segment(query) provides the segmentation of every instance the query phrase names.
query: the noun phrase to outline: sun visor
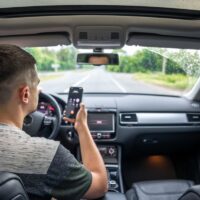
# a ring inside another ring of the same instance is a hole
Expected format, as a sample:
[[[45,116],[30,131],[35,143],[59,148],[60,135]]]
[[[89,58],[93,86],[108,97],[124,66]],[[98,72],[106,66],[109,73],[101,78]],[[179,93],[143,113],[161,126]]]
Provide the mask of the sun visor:
[[[18,35],[4,36],[0,36],[0,44],[12,44],[17,45],[21,47],[42,47],[51,46],[64,45],[68,45],[71,43],[69,38],[69,34],[66,32],[57,32],[53,33],[42,33],[26,35]]]
[[[180,37],[174,36],[170,36],[154,34],[135,33],[131,33],[129,36],[129,37],[126,44],[129,45],[137,45],[150,47],[154,47],[173,48],[178,48],[185,49],[183,48],[192,49],[199,49],[200,47],[200,38],[185,37],[179,36]]]

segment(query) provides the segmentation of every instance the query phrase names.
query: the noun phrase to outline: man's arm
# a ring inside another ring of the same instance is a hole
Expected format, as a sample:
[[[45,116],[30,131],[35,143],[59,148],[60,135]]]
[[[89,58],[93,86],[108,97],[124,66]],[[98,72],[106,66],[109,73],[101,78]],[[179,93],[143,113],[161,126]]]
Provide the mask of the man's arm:
[[[81,152],[82,159],[83,163],[87,170],[91,172],[92,176],[92,181],[91,185],[89,189],[84,196],[84,198],[98,198],[102,196],[106,193],[108,189],[107,174],[105,166],[103,160],[95,143],[94,142],[89,130],[87,122],[87,112],[84,105],[82,103],[81,106],[76,118],[75,123],[75,129],[77,130],[79,137]],[[72,120],[66,119],[70,122]]]
[[[79,134],[79,138],[81,151],[82,158],[84,166],[91,172],[92,176],[92,183],[89,189],[85,195],[83,196],[86,198],[97,198],[103,196],[107,191],[107,174],[103,160],[94,142],[88,129],[88,127],[84,127]]]

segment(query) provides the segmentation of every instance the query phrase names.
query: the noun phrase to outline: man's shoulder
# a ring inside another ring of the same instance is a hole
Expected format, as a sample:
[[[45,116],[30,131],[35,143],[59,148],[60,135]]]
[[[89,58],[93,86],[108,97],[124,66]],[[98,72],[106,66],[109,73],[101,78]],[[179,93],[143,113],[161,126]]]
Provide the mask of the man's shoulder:
[[[59,142],[58,142],[44,138],[36,137],[31,137],[21,130],[13,127],[2,127],[1,125],[0,130],[0,170],[15,172],[19,173],[36,174],[46,174],[49,167],[55,155],[59,145]]]
[[[29,135],[24,131],[16,127],[1,125],[0,123],[0,130],[1,138],[3,138],[5,137],[9,139],[10,138],[17,138],[20,140],[18,140],[14,142],[18,142],[22,141],[20,139],[24,140],[27,140],[25,141],[33,143],[38,144],[42,143],[46,144],[44,143],[51,144],[58,144],[59,142],[42,137],[32,137]]]

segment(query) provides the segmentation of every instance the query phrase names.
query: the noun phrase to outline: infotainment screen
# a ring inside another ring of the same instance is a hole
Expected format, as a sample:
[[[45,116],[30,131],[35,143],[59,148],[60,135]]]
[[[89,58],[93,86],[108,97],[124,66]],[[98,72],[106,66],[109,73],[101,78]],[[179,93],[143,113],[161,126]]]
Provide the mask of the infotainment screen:
[[[99,132],[97,131],[104,132],[114,132],[114,114],[112,113],[88,113],[88,122],[89,128],[91,132]]]

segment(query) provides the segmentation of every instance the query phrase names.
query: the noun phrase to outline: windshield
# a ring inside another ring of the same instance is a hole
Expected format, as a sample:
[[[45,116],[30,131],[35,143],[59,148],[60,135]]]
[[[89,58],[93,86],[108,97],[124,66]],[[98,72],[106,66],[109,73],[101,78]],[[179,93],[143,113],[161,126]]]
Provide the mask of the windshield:
[[[55,93],[68,92],[70,86],[76,86],[83,87],[85,93],[132,93],[151,94],[174,95],[182,95],[190,90],[198,80],[200,73],[200,50],[178,49],[145,47],[135,46],[126,46],[122,49],[116,50],[108,50],[104,52],[118,53],[120,61],[119,65],[103,65],[99,66],[87,65],[80,65],[76,64],[76,57],[78,52],[92,52],[92,50],[78,50],[71,46],[57,46],[55,47],[48,47],[26,48],[26,50],[34,56],[37,61],[37,65],[39,76],[41,81],[40,85],[43,91],[51,93]]]

